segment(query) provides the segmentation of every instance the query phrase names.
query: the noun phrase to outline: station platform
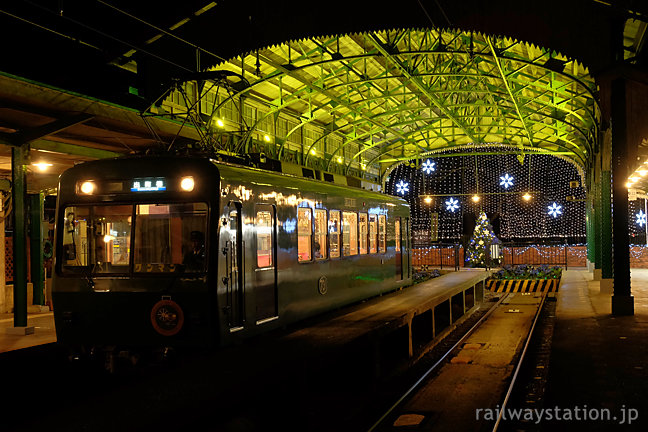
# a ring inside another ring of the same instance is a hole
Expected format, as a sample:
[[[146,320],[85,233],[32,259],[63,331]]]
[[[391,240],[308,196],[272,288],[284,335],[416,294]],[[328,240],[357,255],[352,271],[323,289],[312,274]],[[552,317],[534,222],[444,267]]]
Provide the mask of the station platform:
[[[56,342],[56,338],[53,314],[53,312],[40,312],[36,313],[28,313],[27,321],[28,327],[34,327],[34,333],[27,335],[19,335],[7,334],[6,329],[14,326],[14,322],[13,314],[0,314],[0,354],[7,352]]]
[[[648,382],[648,269],[631,269],[631,287],[634,298],[634,316],[612,317],[610,294],[600,294],[600,282],[591,280],[592,274],[584,270],[571,270],[563,271],[560,291],[557,296],[556,315],[543,408],[561,416],[561,420],[543,421],[541,429],[551,431],[598,430],[648,430],[648,392],[645,387]],[[639,416],[629,423],[634,415]],[[603,420],[609,415],[610,420]]]

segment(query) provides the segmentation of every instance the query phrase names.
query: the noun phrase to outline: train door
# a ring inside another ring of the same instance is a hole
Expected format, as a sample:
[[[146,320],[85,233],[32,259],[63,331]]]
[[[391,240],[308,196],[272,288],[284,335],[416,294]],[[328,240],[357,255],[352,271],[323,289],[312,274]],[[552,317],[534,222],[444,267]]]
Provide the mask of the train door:
[[[402,238],[401,229],[401,217],[396,217],[394,222],[395,226],[395,258],[396,276],[401,280],[403,280],[402,251],[401,252],[402,247],[401,242]]]
[[[225,208],[226,217],[221,232],[221,237],[224,244],[222,252],[225,256],[225,276],[223,279],[227,287],[227,298],[226,311],[228,318],[229,325],[232,330],[242,328],[245,319],[244,296],[244,270],[243,255],[244,249],[242,232],[241,209],[241,204],[238,202],[230,202]]]
[[[257,325],[277,317],[277,283],[276,260],[276,210],[274,205],[264,204],[256,204],[255,209],[256,253],[256,263],[254,273],[256,315]]]

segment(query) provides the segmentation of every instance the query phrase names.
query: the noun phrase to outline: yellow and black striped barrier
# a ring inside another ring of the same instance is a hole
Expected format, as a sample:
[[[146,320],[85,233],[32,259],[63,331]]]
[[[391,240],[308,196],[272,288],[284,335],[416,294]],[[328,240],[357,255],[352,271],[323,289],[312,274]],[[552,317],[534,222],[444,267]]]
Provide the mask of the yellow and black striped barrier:
[[[558,291],[560,279],[544,279],[534,280],[530,279],[508,280],[503,280],[489,279],[487,282],[487,287],[490,291],[499,293],[506,292],[556,292]]]

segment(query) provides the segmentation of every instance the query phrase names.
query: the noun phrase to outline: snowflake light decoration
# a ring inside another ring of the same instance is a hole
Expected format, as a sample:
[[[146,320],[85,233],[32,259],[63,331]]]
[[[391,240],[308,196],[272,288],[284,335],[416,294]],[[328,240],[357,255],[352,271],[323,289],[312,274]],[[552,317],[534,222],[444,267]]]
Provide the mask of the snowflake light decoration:
[[[445,200],[446,208],[446,209],[454,213],[457,208],[458,210],[459,206],[458,201],[451,197],[446,202]]]
[[[555,218],[559,215],[562,214],[561,208],[563,207],[554,202],[551,206],[548,206],[549,211],[547,213]]]
[[[401,181],[396,185],[396,192],[402,195],[409,191],[409,183],[403,181],[403,180],[399,180]]]
[[[513,177],[506,173],[505,175],[500,177],[500,185],[506,187],[504,188],[508,189],[508,187],[513,185]]]
[[[434,171],[435,171],[435,162],[432,161],[428,159],[428,160],[425,161],[422,166],[422,170],[427,174],[429,174]]]
[[[643,227],[646,223],[646,215],[641,209],[636,215],[636,222],[639,226]]]

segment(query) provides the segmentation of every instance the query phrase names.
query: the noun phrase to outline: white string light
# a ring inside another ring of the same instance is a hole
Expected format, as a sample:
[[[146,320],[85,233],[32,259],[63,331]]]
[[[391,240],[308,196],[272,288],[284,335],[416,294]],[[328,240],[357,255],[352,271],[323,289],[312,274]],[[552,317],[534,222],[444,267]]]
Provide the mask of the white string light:
[[[585,192],[579,171],[565,160],[549,155],[527,155],[522,165],[515,154],[505,155],[472,155],[473,151],[480,154],[490,148],[472,147],[459,150],[466,156],[447,157],[455,151],[437,152],[434,160],[434,175],[427,175],[423,170],[426,160],[419,167],[410,165],[410,161],[393,168],[385,188],[400,196],[396,188],[400,181],[408,183],[409,189],[405,197],[410,204],[412,233],[421,236],[420,247],[429,244],[431,226],[438,226],[438,242],[456,242],[471,234],[472,227],[464,227],[464,223],[471,224],[482,209],[491,221],[498,237],[504,242],[517,241],[558,240],[562,243],[574,244],[585,241]],[[555,218],[547,214],[548,207],[555,201],[564,217]],[[453,211],[448,209],[447,200],[457,201],[458,208]],[[428,204],[420,196],[439,197]],[[569,183],[574,180],[579,180],[579,188],[571,188]],[[476,193],[482,198],[476,203],[469,198]],[[526,192],[534,198],[527,201],[522,198]],[[501,183],[504,178],[510,179],[508,188]],[[575,200],[565,201],[566,196],[574,196]],[[639,230],[633,219],[631,225]]]

